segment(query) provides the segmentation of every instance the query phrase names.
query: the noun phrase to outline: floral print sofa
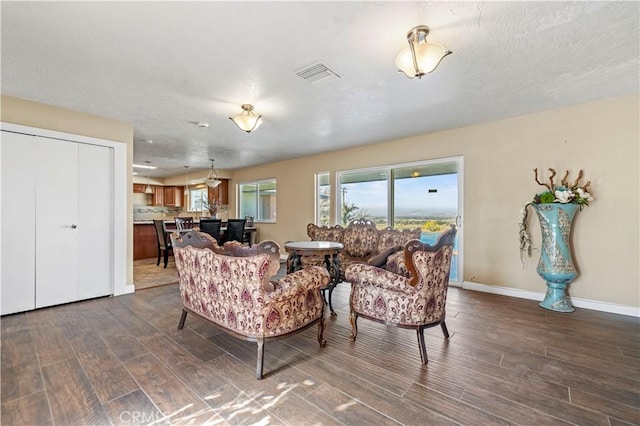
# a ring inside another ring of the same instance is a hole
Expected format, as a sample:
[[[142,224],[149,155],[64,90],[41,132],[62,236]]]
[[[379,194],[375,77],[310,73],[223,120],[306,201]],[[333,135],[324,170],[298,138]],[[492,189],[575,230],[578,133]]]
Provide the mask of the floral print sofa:
[[[388,257],[394,255],[403,256],[402,249],[407,242],[413,239],[419,239],[421,235],[421,228],[398,230],[388,227],[384,229],[377,229],[374,223],[365,219],[353,220],[345,229],[339,225],[331,227],[319,226],[311,223],[307,225],[307,234],[312,241],[330,241],[343,243],[344,248],[339,255],[341,275],[344,279],[344,273],[351,264],[366,264],[381,267],[385,267]],[[303,259],[303,265],[322,265],[322,259]]]
[[[183,329],[188,312],[192,313],[220,327],[232,335],[247,340],[257,342],[257,355],[256,378],[261,379],[263,375],[264,344],[266,340],[285,337],[318,323],[318,340],[321,347],[326,345],[323,335],[325,323],[324,316],[324,301],[320,292],[329,282],[329,273],[323,267],[310,267],[285,276],[276,281],[270,281],[271,277],[276,274],[280,266],[279,246],[274,241],[265,241],[252,247],[243,246],[237,242],[228,242],[221,248],[209,234],[193,231],[180,235],[176,233],[171,235],[183,308],[178,328]]]

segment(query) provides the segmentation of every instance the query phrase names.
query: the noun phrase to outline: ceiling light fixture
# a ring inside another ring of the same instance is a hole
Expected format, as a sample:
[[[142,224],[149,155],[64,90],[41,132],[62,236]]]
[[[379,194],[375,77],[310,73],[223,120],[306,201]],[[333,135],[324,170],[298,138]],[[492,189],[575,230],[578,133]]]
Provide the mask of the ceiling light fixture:
[[[206,179],[205,178],[205,182],[210,188],[215,188],[221,184],[221,182],[218,178],[214,168],[214,159],[210,159],[211,163],[211,169]]]
[[[184,194],[188,194],[189,192],[188,175],[188,166],[185,165],[184,167],[186,171],[185,178],[185,185]]]
[[[409,44],[409,48],[402,51],[395,60],[395,64],[399,71],[401,71],[409,78],[419,77],[419,79],[426,74],[430,73],[436,69],[444,57],[448,56],[452,51],[445,49],[442,45],[435,43],[427,43],[427,37],[430,30],[428,26],[421,25],[413,28],[407,33],[407,40]]]
[[[157,167],[155,166],[151,166],[147,163],[151,163],[148,161],[146,161],[144,162],[148,164],[146,165],[141,165],[133,164],[132,167],[134,168],[151,169],[157,169]]]
[[[144,194],[153,194],[153,190],[150,185],[150,169],[155,169],[156,167],[149,166],[150,162],[151,161],[146,161],[144,162],[148,165],[145,167],[147,170],[147,185],[144,192],[146,193]]]
[[[251,104],[243,104],[242,106],[243,112],[233,117],[229,117],[240,129],[248,133],[249,133],[255,130],[261,125],[263,120],[261,115],[257,115],[253,112],[254,108]]]

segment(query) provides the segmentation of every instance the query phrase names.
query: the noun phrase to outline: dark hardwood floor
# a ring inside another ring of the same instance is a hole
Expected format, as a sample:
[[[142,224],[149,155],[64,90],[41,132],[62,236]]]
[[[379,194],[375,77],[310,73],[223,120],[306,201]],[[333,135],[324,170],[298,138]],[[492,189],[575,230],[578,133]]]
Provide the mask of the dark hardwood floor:
[[[349,341],[348,284],[342,283],[333,295],[339,317],[327,318],[327,347],[320,349],[317,343],[315,327],[295,336],[265,344],[265,379],[255,380],[256,344],[233,338],[190,314],[184,330],[176,330],[181,310],[177,284],[149,289],[130,295],[88,301],[2,317],[1,402],[1,425],[164,424],[409,425],[491,425],[498,424],[545,425],[549,424],[610,425],[640,424],[640,321],[636,318],[579,309],[574,314],[557,314],[538,307],[536,302],[451,288],[447,305],[450,340],[445,341],[438,327],[425,332],[430,364],[421,366],[415,332],[360,320],[358,341]]]

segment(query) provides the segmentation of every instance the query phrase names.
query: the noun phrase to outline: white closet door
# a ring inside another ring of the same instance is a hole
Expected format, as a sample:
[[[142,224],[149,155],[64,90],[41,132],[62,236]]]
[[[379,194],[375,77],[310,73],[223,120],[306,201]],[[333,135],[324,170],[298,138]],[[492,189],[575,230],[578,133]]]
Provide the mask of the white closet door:
[[[112,269],[113,261],[112,257],[113,231],[113,148],[86,144],[79,144],[79,221],[78,225],[79,249],[79,300],[112,294]]]
[[[2,203],[2,221],[1,225],[2,245],[0,296],[1,303],[0,314],[3,315],[35,309],[35,231],[36,175],[37,142],[33,136],[7,132],[3,132],[0,140]]]
[[[78,282],[78,143],[50,139],[46,139],[39,143],[36,194],[36,308],[65,303],[78,300],[79,291]]]

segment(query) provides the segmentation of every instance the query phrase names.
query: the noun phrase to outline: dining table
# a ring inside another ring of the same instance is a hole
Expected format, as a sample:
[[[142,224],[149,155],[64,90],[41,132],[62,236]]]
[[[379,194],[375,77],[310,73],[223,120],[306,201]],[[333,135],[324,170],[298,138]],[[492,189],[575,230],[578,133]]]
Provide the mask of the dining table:
[[[193,228],[178,230],[176,226],[175,221],[168,220],[163,222],[164,229],[168,232],[173,232],[184,233],[189,232],[193,230]],[[244,227],[244,234],[248,237],[249,245],[252,246],[255,242],[255,238],[257,233],[257,229],[254,225],[250,227]],[[225,239],[225,235],[227,228],[227,222],[222,221],[220,232],[221,240],[224,241]],[[195,228],[199,226],[199,221],[193,221],[193,227]]]

